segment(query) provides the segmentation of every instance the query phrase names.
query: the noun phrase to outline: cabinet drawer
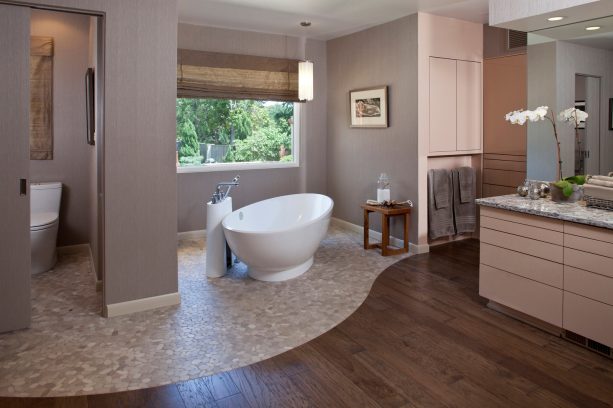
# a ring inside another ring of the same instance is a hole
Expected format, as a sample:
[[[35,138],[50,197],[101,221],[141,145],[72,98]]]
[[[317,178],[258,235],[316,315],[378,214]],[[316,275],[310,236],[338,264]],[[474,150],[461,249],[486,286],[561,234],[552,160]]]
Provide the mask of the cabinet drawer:
[[[561,327],[562,323],[562,290],[485,265],[480,264],[479,291],[480,295],[503,305],[535,317],[548,323]]]
[[[547,284],[562,289],[563,287],[563,264],[547,260],[485,243],[481,243],[480,250],[480,263],[489,266]]]
[[[482,227],[480,229],[480,240],[482,242],[541,258],[554,262],[558,262],[563,259],[564,248],[562,246],[528,238],[518,236]]]
[[[563,232],[564,230],[563,221],[558,220],[545,217],[532,215],[518,212],[493,208],[485,206],[480,206],[480,214],[486,216],[500,219],[517,223],[546,229],[554,231]]]
[[[515,188],[523,183],[525,179],[525,173],[495,169],[485,169],[483,172],[483,179],[485,183],[507,186],[511,186]]]
[[[579,250],[607,257],[613,257],[613,247],[613,243],[606,242],[569,234],[565,233],[564,238],[564,246],[570,248]]]
[[[526,163],[517,161],[500,160],[484,159],[483,164],[484,169],[491,169],[511,171],[520,172],[525,176],[526,167]],[[522,182],[519,184],[523,184],[523,180]]]
[[[613,278],[613,258],[611,258],[570,248],[564,248],[564,264],[570,266],[607,276]]]
[[[564,319],[563,328],[574,332],[604,344],[613,348],[613,306],[607,305],[603,303],[580,296],[569,292],[564,292]]]
[[[602,275],[596,274],[569,266],[564,265],[564,290],[596,300],[613,306],[613,278],[606,277]]]
[[[564,231],[565,233],[588,238],[601,241],[607,242],[613,244],[613,230],[597,227],[585,225],[569,222],[564,222]]]
[[[550,230],[525,224],[519,224],[515,222],[490,217],[482,214],[481,217],[480,226],[483,227],[503,232],[547,242],[561,246],[564,244],[564,236],[562,232]]]

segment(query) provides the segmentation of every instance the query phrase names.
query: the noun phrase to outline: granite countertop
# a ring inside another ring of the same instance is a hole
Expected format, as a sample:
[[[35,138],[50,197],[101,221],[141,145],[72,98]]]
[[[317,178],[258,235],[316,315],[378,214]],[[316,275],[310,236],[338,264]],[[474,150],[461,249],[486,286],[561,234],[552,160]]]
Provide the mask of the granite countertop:
[[[516,194],[477,199],[476,202],[479,205],[524,213],[584,224],[613,230],[613,211],[609,211],[595,208],[586,207],[584,202],[572,203],[557,203],[548,198],[544,199],[533,200],[527,197],[522,197]]]

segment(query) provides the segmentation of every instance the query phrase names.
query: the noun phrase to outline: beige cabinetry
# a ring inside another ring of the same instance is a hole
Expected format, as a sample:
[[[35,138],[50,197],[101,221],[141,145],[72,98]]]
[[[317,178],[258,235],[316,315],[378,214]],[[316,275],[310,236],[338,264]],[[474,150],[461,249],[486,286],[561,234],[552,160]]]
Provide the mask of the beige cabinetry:
[[[527,106],[527,59],[525,54],[486,59],[483,63],[483,197],[489,197],[514,193],[518,185],[521,185],[526,177],[526,153],[527,139],[526,135],[527,127],[513,125],[504,120],[505,113]]]
[[[487,207],[481,207],[480,234],[481,242],[479,295],[500,304],[548,323],[609,346],[613,348],[613,231],[554,219]]]
[[[429,127],[430,131],[429,144],[429,150],[432,155],[473,152],[480,152],[482,136],[482,76],[481,63],[477,62],[434,57],[430,57],[429,88]]]

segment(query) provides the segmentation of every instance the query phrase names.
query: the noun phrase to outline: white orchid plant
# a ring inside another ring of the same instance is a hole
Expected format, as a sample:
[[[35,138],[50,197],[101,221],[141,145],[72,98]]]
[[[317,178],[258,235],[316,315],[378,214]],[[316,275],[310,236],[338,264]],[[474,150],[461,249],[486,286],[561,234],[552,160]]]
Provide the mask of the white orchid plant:
[[[504,118],[512,124],[524,125],[527,121],[536,122],[548,119],[552,125],[554,137],[556,142],[557,148],[558,172],[557,170],[558,181],[553,184],[562,189],[564,195],[569,196],[572,194],[573,190],[572,184],[582,185],[585,181],[585,176],[578,175],[566,178],[562,178],[562,164],[559,139],[556,124],[556,119],[547,106],[541,106],[533,110],[517,110],[506,114]],[[561,111],[558,115],[558,120],[567,124],[575,128],[575,136],[578,141],[578,132],[579,124],[586,121],[588,113],[572,107]]]

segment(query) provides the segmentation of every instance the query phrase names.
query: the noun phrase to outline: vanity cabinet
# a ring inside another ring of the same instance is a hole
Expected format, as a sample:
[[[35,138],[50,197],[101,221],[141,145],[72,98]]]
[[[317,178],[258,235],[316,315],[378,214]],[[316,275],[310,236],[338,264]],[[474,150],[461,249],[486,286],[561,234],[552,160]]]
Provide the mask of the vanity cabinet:
[[[429,129],[429,150],[432,155],[471,152],[477,152],[481,150],[482,128],[482,78],[481,63],[477,62],[435,57],[430,57],[429,96]]]
[[[480,236],[481,240],[479,290],[480,295],[492,301],[554,326],[574,333],[613,348],[613,230],[497,208],[481,206],[480,219]]]

